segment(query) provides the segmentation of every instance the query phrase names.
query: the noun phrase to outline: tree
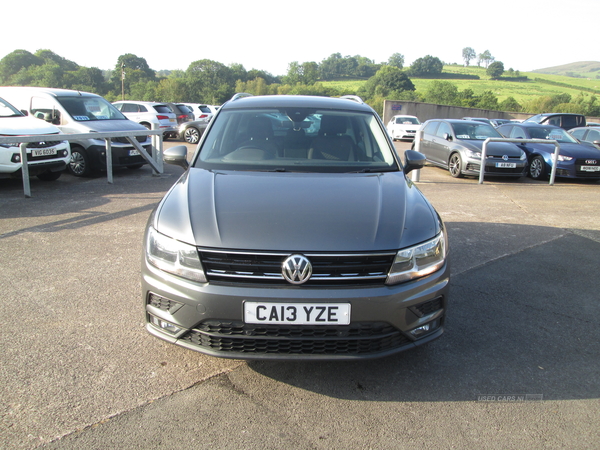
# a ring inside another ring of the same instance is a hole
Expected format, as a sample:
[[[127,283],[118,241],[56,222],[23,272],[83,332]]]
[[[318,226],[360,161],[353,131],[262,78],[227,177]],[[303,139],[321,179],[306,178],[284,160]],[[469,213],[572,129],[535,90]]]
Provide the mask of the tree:
[[[484,52],[479,54],[478,57],[478,66],[480,66],[482,62],[483,62],[486,68],[488,67],[490,63],[492,63],[495,59],[491,54],[489,50],[485,50]]]
[[[465,62],[465,66],[469,66],[471,60],[475,59],[476,57],[476,53],[474,49],[470,47],[464,47],[462,51],[462,57]]]
[[[40,66],[44,64],[44,60],[25,50],[15,50],[0,60],[0,81],[3,84],[8,85],[12,84],[11,77],[12,77],[24,69],[27,69],[32,66]]]
[[[156,81],[156,72],[149,67],[145,59],[129,53],[119,56],[111,77],[111,83],[114,89],[121,92],[121,85],[122,81],[126,93],[130,93],[130,86],[139,82]],[[125,76],[122,80],[122,73],[125,72]]]
[[[479,97],[477,102],[475,106],[480,109],[497,110],[499,109],[498,99],[492,91],[488,90],[483,92]]]
[[[221,104],[233,96],[236,81],[230,68],[221,63],[207,59],[192,62],[186,71],[186,82],[191,102],[205,102],[211,104]]]
[[[415,86],[404,71],[392,66],[386,65],[378,70],[374,76],[370,78],[359,90],[357,94],[365,99],[371,99],[377,96],[383,96],[398,97],[402,92],[415,90]]]
[[[487,75],[491,77],[493,79],[499,79],[502,75],[504,71],[504,67],[503,63],[499,61],[494,61],[496,62],[491,63],[487,69],[486,71]]]
[[[520,104],[512,97],[508,97],[499,104],[499,110],[504,111],[518,112],[522,110],[522,108]]]
[[[393,53],[388,60],[388,65],[391,66],[396,67],[399,69],[403,69],[403,67],[405,60],[403,55],[399,53]]]
[[[423,76],[436,75],[441,73],[443,69],[443,63],[439,58],[428,55],[414,61],[410,68],[410,75]]]
[[[448,105],[460,105],[460,100],[458,90],[454,84],[448,81],[442,81],[434,80],[429,86],[425,94],[425,101],[429,103]]]

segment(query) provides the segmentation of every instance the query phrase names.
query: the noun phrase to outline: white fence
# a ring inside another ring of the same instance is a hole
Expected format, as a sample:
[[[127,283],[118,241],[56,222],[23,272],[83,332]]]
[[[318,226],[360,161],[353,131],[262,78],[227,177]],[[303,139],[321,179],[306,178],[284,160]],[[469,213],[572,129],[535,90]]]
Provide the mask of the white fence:
[[[145,131],[127,131],[100,133],[73,134],[22,136],[0,137],[0,144],[13,143],[20,143],[20,154],[22,165],[23,188],[25,197],[30,198],[31,194],[27,150],[27,143],[34,142],[63,140],[61,141],[68,141],[94,139],[97,140],[105,139],[107,178],[109,184],[113,184],[113,176],[112,153],[111,138],[125,137],[148,163],[153,169],[153,175],[163,174],[163,142],[161,130],[154,129]],[[151,136],[151,154],[148,153],[137,140],[135,136],[146,135]]]

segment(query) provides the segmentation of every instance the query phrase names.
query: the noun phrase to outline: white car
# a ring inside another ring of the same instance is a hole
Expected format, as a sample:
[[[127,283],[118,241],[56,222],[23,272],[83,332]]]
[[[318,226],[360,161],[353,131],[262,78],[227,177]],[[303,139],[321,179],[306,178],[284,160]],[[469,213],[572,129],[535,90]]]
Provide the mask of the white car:
[[[57,140],[27,143],[27,157],[29,173],[44,181],[52,181],[58,179],[70,160],[71,156],[69,142],[63,140],[63,135],[57,127],[37,118],[26,116],[9,103],[0,98],[0,138],[36,135],[55,135]],[[10,177],[21,176],[22,165],[19,142],[0,143],[0,177]]]
[[[152,125],[156,124],[163,133],[164,138],[168,138],[173,133],[177,133],[178,124],[176,115],[167,104],[162,103],[139,101],[117,101],[112,104],[124,115],[129,119],[142,125],[149,129],[152,129]]]
[[[394,115],[387,125],[387,130],[393,140],[414,140],[416,132],[419,128],[421,123],[416,116],[406,115]]]
[[[193,113],[195,117],[195,120],[203,122],[208,123],[216,113],[219,107],[211,105],[195,103],[185,103],[183,104],[191,108]]]

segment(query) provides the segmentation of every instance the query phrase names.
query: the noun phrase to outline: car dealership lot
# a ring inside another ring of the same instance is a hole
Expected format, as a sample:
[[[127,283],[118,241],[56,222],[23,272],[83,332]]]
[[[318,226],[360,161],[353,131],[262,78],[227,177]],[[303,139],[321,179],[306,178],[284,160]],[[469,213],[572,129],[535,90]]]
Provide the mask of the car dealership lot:
[[[32,198],[24,199],[20,180],[0,180],[0,285],[3,295],[0,338],[3,354],[0,370],[0,440],[6,448],[35,448],[45,443],[48,448],[301,448],[407,448],[411,447],[590,448],[598,441],[600,350],[597,316],[600,312],[596,278],[600,248],[600,183],[557,180],[554,186],[528,179],[500,180],[455,179],[442,169],[424,168],[418,185],[445,220],[449,232],[452,274],[450,303],[445,335],[429,345],[382,360],[336,363],[243,362],[213,358],[164,343],[145,332],[139,281],[142,235],[150,211],[182,172],[179,168],[165,164],[165,175],[152,177],[150,168],[115,171],[113,186],[103,178],[76,178],[66,174],[51,184],[32,179]],[[398,149],[410,148],[410,143],[395,143]]]

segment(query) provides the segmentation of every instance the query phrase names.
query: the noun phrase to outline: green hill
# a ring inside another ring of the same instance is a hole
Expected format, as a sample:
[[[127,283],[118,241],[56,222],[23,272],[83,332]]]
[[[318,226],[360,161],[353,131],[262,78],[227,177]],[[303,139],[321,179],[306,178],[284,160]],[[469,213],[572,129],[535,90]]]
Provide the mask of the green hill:
[[[500,102],[511,96],[521,105],[540,96],[553,96],[559,94],[569,94],[574,99],[582,93],[600,96],[600,79],[595,77],[577,78],[561,75],[548,74],[540,72],[526,72],[512,73],[516,77],[510,78],[506,70],[501,80],[491,79],[486,73],[486,68],[474,66],[466,67],[459,65],[445,65],[440,78],[410,78],[418,92],[425,92],[430,84],[437,80],[448,81],[456,85],[459,92],[470,88],[477,96],[486,91],[492,91],[497,97]],[[324,85],[354,92],[366,81],[362,80],[349,80],[347,81],[339,81],[323,82]],[[595,63],[600,69],[600,62]],[[591,70],[597,66],[590,65]],[[466,79],[459,79],[462,75]],[[600,70],[596,73],[600,76]]]
[[[589,78],[600,79],[600,62],[596,61],[583,61],[581,62],[576,62],[564,65],[550,67],[531,71],[534,73],[556,75],[560,75],[579,78]]]

